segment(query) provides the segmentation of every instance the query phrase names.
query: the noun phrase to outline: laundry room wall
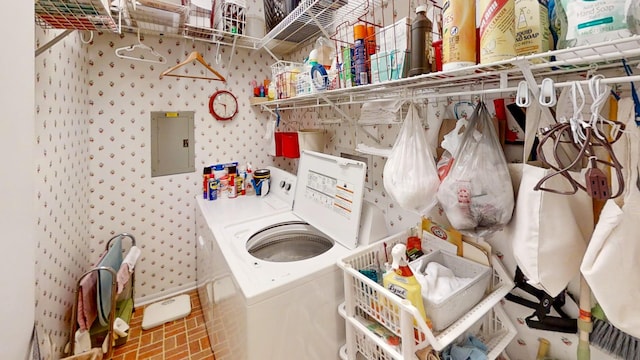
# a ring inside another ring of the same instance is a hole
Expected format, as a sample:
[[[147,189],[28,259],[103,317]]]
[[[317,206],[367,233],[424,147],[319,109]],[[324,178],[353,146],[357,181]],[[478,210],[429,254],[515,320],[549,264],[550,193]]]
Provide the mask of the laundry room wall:
[[[75,32],[35,58],[35,183],[37,203],[36,258],[35,268],[36,276],[36,303],[35,316],[43,356],[51,353],[60,355],[68,335],[69,316],[73,301],[73,292],[78,278],[91,264],[90,224],[89,145],[89,134],[88,61],[87,47],[81,42],[80,34]],[[36,48],[43,46],[62,31],[43,30],[36,26]],[[51,340],[51,349],[48,340],[49,336]]]

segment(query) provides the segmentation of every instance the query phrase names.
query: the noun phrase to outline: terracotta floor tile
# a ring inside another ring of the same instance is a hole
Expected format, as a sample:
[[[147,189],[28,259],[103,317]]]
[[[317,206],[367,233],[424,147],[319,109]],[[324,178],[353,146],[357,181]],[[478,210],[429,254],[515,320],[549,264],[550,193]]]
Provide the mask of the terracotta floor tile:
[[[123,346],[116,347],[111,360],[215,360],[207,334],[202,311],[196,290],[188,292],[191,298],[192,312],[185,318],[176,320],[148,330],[141,330],[144,307],[137,307],[130,323],[129,338]]]

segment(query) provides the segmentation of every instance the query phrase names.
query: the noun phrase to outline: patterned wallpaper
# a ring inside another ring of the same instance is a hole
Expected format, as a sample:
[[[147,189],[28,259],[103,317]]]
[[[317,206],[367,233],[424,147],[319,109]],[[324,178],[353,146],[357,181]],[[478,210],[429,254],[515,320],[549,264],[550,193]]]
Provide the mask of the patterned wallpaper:
[[[35,114],[36,195],[39,203],[37,223],[36,266],[36,318],[43,355],[49,354],[49,336],[53,347],[52,354],[60,354],[68,335],[69,315],[72,307],[75,284],[82,273],[91,263],[89,187],[89,120],[87,49],[82,43],[80,37],[75,32],[35,59]],[[42,30],[36,26],[36,47],[44,45],[59,32]]]

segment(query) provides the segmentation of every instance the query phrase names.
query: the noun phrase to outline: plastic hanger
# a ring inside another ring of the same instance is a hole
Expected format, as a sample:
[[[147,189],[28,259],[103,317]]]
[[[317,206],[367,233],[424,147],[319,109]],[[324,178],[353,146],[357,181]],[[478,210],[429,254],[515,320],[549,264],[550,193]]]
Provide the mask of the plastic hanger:
[[[115,51],[116,56],[120,58],[153,63],[159,63],[163,64],[166,63],[166,58],[162,55],[158,53],[152,48],[142,43],[140,37],[140,33],[138,30],[138,43],[125,47],[117,48]],[[147,51],[157,58],[147,58],[142,55],[136,56],[128,55],[133,51],[138,49]]]
[[[164,76],[169,76],[189,78],[197,79],[212,80],[221,81],[226,82],[226,79],[219,73],[215,70],[209,66],[202,56],[198,51],[193,51],[185,60],[174,66],[164,71],[159,75],[161,80]],[[209,77],[189,75],[179,74],[173,74],[172,72],[177,69],[194,61],[196,61],[203,65],[209,71],[216,75],[215,77]]]

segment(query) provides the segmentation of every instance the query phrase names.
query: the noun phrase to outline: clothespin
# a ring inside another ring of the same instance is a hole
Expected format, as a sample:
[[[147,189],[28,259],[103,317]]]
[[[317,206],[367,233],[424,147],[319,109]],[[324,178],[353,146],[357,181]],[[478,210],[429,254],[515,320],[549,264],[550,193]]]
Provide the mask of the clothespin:
[[[635,86],[633,82],[631,82],[631,89],[632,97],[634,102],[635,120],[637,126],[640,126],[640,99],[637,93]],[[630,66],[628,65],[624,59],[622,59],[623,67],[624,68],[627,75],[627,76],[631,76],[632,75],[632,71]]]

